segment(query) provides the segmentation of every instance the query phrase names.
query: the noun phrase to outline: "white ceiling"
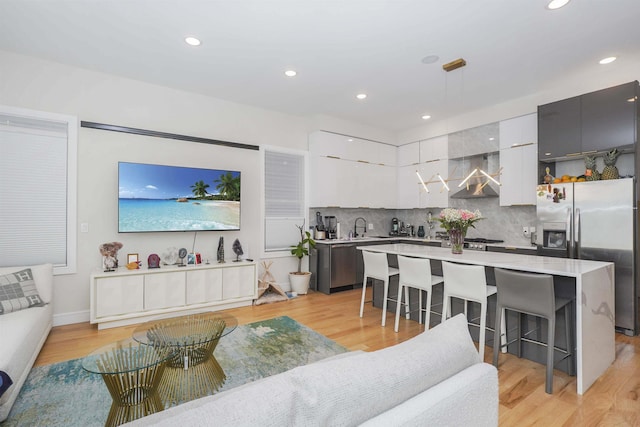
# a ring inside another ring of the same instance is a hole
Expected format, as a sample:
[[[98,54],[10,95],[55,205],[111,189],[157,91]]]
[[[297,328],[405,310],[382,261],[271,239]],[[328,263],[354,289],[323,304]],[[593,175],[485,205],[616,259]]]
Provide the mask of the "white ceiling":
[[[546,10],[547,0],[93,0],[0,0],[0,49],[25,54],[286,113],[305,116],[327,115],[396,132],[424,125],[421,115],[430,114],[435,120],[542,92],[552,93],[578,79],[592,81],[601,88],[640,78],[640,0],[573,0],[561,10]],[[447,74],[441,65],[461,57],[467,61],[467,66]],[[182,39],[190,34],[202,39],[202,45],[196,48],[186,45]],[[604,67],[597,61],[609,55],[619,56],[617,61]],[[438,55],[440,59],[434,64],[421,63],[426,55]],[[283,76],[286,69],[294,69],[299,73],[294,79]],[[354,98],[360,91],[369,94],[364,102]],[[624,76],[626,80],[617,82],[612,76]]]

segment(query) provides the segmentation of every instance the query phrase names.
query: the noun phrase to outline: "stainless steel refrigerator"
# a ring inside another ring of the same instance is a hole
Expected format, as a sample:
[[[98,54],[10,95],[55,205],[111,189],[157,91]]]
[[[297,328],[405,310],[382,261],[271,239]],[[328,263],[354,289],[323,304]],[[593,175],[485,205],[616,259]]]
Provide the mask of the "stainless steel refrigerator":
[[[552,184],[548,186],[537,186],[537,233],[536,242],[538,255],[615,262],[615,321],[616,329],[628,335],[638,335],[638,294],[635,259],[636,243],[636,219],[634,179],[629,178],[624,179]]]

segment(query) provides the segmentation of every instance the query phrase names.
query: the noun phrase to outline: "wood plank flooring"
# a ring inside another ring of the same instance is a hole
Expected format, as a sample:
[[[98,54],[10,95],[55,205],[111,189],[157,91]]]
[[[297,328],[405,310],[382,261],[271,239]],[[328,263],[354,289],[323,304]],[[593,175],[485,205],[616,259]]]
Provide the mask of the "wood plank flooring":
[[[606,373],[582,396],[576,394],[576,379],[556,370],[554,374],[554,395],[547,395],[544,390],[545,369],[543,365],[509,355],[501,355],[499,371],[500,393],[500,426],[640,426],[640,338],[616,334],[616,360]],[[361,291],[355,290],[337,293],[330,296],[313,292],[286,302],[239,308],[225,311],[238,318],[240,324],[286,315],[326,336],[351,350],[372,351],[399,343],[416,335],[425,329],[415,321],[401,320],[399,334],[393,331],[393,317],[389,312],[385,328],[380,327],[381,310],[366,304],[364,318],[358,318]],[[48,364],[83,357],[101,345],[117,340],[130,337],[135,326],[122,327],[98,331],[96,326],[84,323],[54,327],[37,360],[36,365]],[[491,363],[491,350],[488,346],[485,351],[485,361]]]

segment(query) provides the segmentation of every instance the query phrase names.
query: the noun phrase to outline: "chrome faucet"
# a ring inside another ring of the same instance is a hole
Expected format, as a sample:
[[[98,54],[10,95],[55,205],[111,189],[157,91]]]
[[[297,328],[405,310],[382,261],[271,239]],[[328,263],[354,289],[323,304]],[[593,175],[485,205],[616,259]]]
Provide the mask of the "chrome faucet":
[[[363,237],[366,232],[367,227],[367,223],[365,219],[361,217],[357,217],[354,223],[354,237],[356,237],[358,236],[357,229],[358,225],[358,220],[362,220],[364,222],[363,233]]]

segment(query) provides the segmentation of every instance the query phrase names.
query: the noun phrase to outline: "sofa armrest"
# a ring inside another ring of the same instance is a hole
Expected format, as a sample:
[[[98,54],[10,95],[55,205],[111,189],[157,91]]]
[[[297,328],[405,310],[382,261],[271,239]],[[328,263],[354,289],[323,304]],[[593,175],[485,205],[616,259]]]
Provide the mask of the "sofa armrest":
[[[464,426],[498,426],[499,390],[497,370],[492,364],[481,363],[469,367],[455,375],[389,410],[363,423],[363,427],[409,426],[424,425],[443,426],[448,425]]]

